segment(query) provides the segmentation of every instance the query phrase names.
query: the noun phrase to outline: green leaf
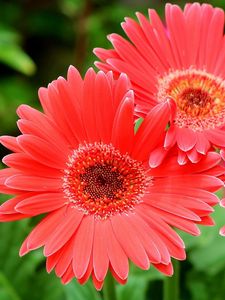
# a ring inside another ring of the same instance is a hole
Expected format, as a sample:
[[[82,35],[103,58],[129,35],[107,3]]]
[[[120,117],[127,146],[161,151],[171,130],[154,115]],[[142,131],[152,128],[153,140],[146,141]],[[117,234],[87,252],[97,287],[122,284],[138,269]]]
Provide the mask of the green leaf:
[[[0,134],[7,134],[13,128],[12,132],[14,132],[15,125],[18,118],[16,114],[16,110],[19,105],[23,103],[31,104],[31,100],[37,98],[36,92],[28,82],[24,78],[20,78],[18,75],[14,77],[6,77],[0,80],[0,119],[1,121]]]
[[[139,118],[136,122],[135,125],[135,129],[134,127],[135,134],[137,132],[140,126],[144,120],[143,118]]]
[[[6,299],[17,300],[22,300],[17,293],[11,283],[1,271],[0,273],[0,288],[2,289],[4,289],[0,291],[3,292],[1,296],[1,298],[2,300]],[[4,292],[2,291],[4,290]]]
[[[197,271],[193,269],[191,272],[190,271],[186,280],[187,285],[192,296],[187,299],[196,300],[219,300],[224,299],[225,289],[225,284],[224,286],[225,278],[224,270],[219,273],[215,276],[211,276],[205,273],[195,272]]]
[[[34,63],[30,57],[17,45],[12,43],[0,43],[0,61],[20,72],[26,75],[31,75],[35,73],[36,67]]]
[[[225,210],[220,207],[216,207],[215,211],[213,214],[213,216],[216,221],[216,225],[212,227],[206,227],[202,228],[202,235],[196,239],[196,243],[190,253],[189,257],[191,262],[198,271],[204,271],[211,275],[215,275],[216,274],[225,268],[225,238],[219,235],[219,229],[224,225],[225,221]]]
[[[90,300],[88,299],[95,300],[100,300],[101,298],[100,293],[95,290],[91,281],[89,281],[83,286],[73,280],[71,283],[63,287],[66,295],[66,300]]]
[[[118,285],[117,288],[118,300],[145,300],[148,287],[150,282],[156,280],[160,280],[164,278],[162,274],[152,267],[149,270],[145,271],[140,269],[132,264],[130,266],[130,271],[128,279],[128,282],[124,285]]]

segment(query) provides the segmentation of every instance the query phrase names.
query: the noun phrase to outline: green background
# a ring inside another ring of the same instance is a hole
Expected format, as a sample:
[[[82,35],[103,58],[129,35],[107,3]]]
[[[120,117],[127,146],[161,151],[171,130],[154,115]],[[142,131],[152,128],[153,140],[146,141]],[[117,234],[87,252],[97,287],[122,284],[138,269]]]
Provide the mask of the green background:
[[[147,15],[147,7],[154,8],[163,16],[165,1],[125,0],[121,1],[111,0],[62,0],[54,1],[42,0],[38,1],[30,0],[0,0],[0,135],[11,135],[15,136],[19,133],[16,124],[17,119],[16,112],[17,106],[23,103],[39,108],[37,91],[40,86],[45,86],[51,81],[61,75],[65,76],[69,65],[74,64],[83,75],[85,71],[96,60],[92,52],[93,47],[111,47],[105,36],[113,31],[123,35],[120,24],[125,16],[135,17],[135,12],[140,11]],[[35,251],[23,258],[19,258],[18,253],[21,244],[24,238],[35,224],[36,220],[24,220],[19,222],[0,224],[0,300],[76,300],[101,299],[102,295],[94,291],[91,282],[84,286],[79,286],[74,279],[68,286],[63,286],[54,274],[47,275],[45,268],[45,261],[42,254],[42,250]],[[225,296],[225,238],[218,236],[219,229],[225,222],[225,211],[219,207],[214,214],[217,221],[217,226],[212,228],[203,228],[203,235],[197,238],[182,234],[186,243],[188,259],[180,264],[181,268],[181,278],[180,282],[181,298],[185,300],[223,300]],[[142,300],[146,299],[157,300],[162,298],[162,286],[164,277],[158,272],[152,269],[148,271],[141,271],[131,265],[131,270],[128,284],[124,286],[117,286],[118,300]],[[220,7],[225,7],[225,1],[204,1]],[[9,152],[0,145],[0,157],[5,156]],[[170,1],[182,5],[185,1]],[[2,201],[6,200],[4,196],[0,196]]]

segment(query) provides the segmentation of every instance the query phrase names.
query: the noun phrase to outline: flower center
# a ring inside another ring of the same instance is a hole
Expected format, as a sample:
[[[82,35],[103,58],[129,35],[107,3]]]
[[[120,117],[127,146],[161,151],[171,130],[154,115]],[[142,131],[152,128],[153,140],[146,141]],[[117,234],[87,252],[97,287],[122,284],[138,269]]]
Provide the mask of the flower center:
[[[63,179],[63,189],[66,197],[71,205],[89,215],[93,215],[98,218],[105,219],[118,213],[128,212],[133,210],[136,204],[140,203],[148,185],[150,184],[151,178],[147,176],[146,171],[142,163],[133,159],[127,154],[122,154],[111,145],[100,143],[79,145],[79,147],[73,153],[68,162]]]
[[[84,174],[80,174],[80,178],[83,183],[85,184],[84,191],[85,193],[90,194],[92,198],[97,199],[104,198],[113,199],[118,190],[122,189],[123,187],[123,179],[118,171],[114,171],[111,165],[102,165],[98,163],[98,164],[91,166],[87,168],[86,169]]]
[[[170,72],[158,80],[158,91],[157,96],[160,102],[169,97],[173,98],[177,105],[177,114],[175,120],[176,125],[179,127],[187,127],[192,129],[195,131],[201,131],[205,129],[212,129],[218,127],[223,126],[225,122],[225,81],[221,78],[208,73],[206,71],[196,70],[191,68],[186,70],[178,70]]]

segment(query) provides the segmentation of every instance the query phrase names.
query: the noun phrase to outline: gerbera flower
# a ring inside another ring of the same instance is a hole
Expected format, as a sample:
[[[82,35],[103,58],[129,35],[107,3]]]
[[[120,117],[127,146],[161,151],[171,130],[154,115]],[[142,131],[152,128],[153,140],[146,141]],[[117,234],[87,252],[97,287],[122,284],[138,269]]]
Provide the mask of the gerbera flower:
[[[70,67],[67,80],[59,78],[46,88],[41,88],[39,94],[44,114],[24,104],[17,109],[19,117],[18,126],[22,134],[16,138],[7,136],[1,137],[1,143],[14,152],[6,156],[2,161],[9,167],[0,172],[0,191],[16,196],[3,204],[0,209],[0,221],[9,221],[46,214],[25,240],[20,251],[20,255],[43,246],[49,273],[53,268],[64,284],[76,277],[83,284],[92,276],[95,287],[101,290],[108,268],[120,283],[125,283],[128,275],[128,259],[143,269],[148,269],[151,264],[167,275],[171,275],[173,271],[171,257],[181,260],[185,258],[184,244],[180,237],[170,226],[174,226],[195,235],[199,234],[198,224],[212,225],[212,220],[209,216],[218,200],[212,192],[218,189],[222,183],[217,177],[222,171],[218,164],[221,157],[215,153],[210,153],[197,165],[189,163],[181,167],[177,164],[175,157],[168,157],[160,167],[150,170],[148,163],[149,152],[156,147],[170,117],[171,101],[162,102],[149,112],[135,135],[134,132],[134,101],[128,78],[123,74],[115,81],[111,73],[95,72],[90,68],[83,81],[75,68]]]
[[[225,56],[225,41],[223,33],[224,27],[224,13],[222,9],[214,8],[208,4],[192,3],[194,4],[186,4],[183,11],[176,5],[167,4],[165,9],[166,25],[162,23],[155,10],[149,9],[149,19],[137,12],[138,23],[130,18],[125,18],[122,27],[131,42],[116,34],[112,34],[108,37],[114,48],[110,50],[97,48],[93,51],[103,62],[95,62],[99,68],[106,71],[112,69],[117,74],[124,71],[131,80],[136,96],[136,114],[145,115],[149,110],[160,102],[166,101],[170,96],[176,103],[177,111],[166,135],[163,147],[167,150],[175,144],[178,148],[178,160],[181,165],[189,159],[193,162],[198,162],[203,155],[213,146],[221,148],[225,147],[225,74],[224,70]],[[163,151],[157,155],[163,156]]]

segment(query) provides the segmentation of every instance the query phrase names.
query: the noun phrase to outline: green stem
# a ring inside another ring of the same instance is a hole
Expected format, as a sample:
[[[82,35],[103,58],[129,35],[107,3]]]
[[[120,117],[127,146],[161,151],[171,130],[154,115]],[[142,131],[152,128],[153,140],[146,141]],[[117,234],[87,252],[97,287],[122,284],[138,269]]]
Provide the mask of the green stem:
[[[105,279],[103,289],[103,295],[104,300],[115,300],[117,299],[116,294],[115,281],[113,277],[109,271]]]
[[[177,260],[173,260],[174,271],[174,275],[171,277],[166,277],[164,280],[164,287],[163,291],[164,295],[163,296],[163,300],[179,300],[180,298],[179,291],[179,287],[180,281],[179,283],[180,268],[179,261]]]

